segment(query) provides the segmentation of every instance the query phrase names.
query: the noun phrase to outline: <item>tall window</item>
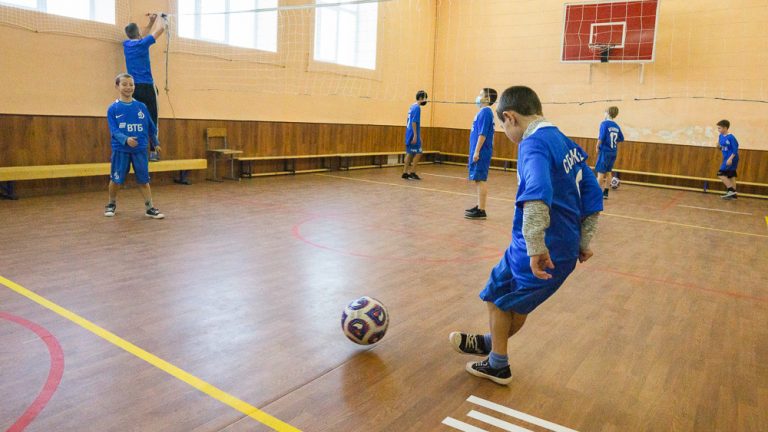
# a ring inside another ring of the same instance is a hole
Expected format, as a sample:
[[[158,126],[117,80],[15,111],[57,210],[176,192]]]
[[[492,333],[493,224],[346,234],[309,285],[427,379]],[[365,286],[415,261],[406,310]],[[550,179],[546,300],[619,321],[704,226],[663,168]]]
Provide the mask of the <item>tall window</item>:
[[[333,63],[361,68],[376,69],[377,28],[378,3],[346,4],[335,6],[322,6],[322,4],[337,4],[344,0],[316,0],[315,44],[314,49],[314,59],[317,61]]]
[[[278,20],[277,11],[260,11],[264,9],[277,8],[277,0],[178,0],[178,29],[180,37],[203,40],[218,43],[273,52],[277,52],[277,32]]]
[[[115,1],[99,0],[0,0],[0,5],[12,6],[68,17],[101,22],[111,24],[115,24]]]

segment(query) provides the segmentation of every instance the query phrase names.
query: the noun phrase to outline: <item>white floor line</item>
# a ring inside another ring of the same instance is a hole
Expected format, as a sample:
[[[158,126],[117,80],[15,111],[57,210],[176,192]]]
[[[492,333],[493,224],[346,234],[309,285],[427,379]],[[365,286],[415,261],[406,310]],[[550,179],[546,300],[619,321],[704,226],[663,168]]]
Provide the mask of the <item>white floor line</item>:
[[[747,215],[752,216],[753,214],[754,213],[740,212],[725,210],[702,207],[683,205],[678,205],[678,207],[680,207],[696,209],[719,212],[735,214]]]
[[[441,422],[444,424],[453,428],[466,432],[489,432],[484,429],[479,428],[449,417],[447,417]]]
[[[528,423],[542,427],[554,432],[577,432],[577,431],[536,417],[483,399],[472,395],[466,400],[477,405],[485,407],[503,414],[511,416]]]
[[[475,419],[507,431],[514,432],[532,432],[531,430],[513,424],[496,418],[473,410],[468,413],[468,416]]]

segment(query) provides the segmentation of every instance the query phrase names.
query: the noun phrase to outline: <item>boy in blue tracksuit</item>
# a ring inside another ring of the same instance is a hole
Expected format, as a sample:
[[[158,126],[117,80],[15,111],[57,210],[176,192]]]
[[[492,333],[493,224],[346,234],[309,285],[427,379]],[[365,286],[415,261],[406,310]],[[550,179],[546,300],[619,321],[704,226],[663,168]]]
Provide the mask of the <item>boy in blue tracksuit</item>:
[[[487,181],[493,150],[494,126],[494,114],[491,107],[497,100],[497,90],[490,88],[483,88],[477,97],[475,102],[479,110],[474,119],[470,135],[470,145],[468,167],[468,179],[475,182],[477,190],[477,205],[470,209],[465,210],[465,219],[486,219]]]
[[[590,242],[596,230],[598,215],[603,208],[603,201],[599,185],[586,162],[588,154],[544,118],[540,100],[534,91],[527,87],[517,86],[506,89],[498,102],[496,113],[508,138],[518,144],[518,187],[512,233],[512,241],[498,265],[494,268],[480,297],[487,305],[490,321],[490,334],[451,333],[449,339],[454,349],[461,353],[488,356],[483,361],[467,363],[466,370],[472,374],[506,386],[512,379],[507,356],[507,342],[523,325],[528,314],[558,290],[578,263],[588,260],[593,254],[590,248]]]
[[[728,120],[722,120],[717,123],[719,135],[718,147],[722,153],[722,161],[717,175],[727,188],[726,192],[721,198],[728,200],[733,200],[738,198],[736,190],[736,184],[737,170],[739,159],[738,150],[739,144],[734,135],[729,133],[730,123]]]
[[[135,89],[133,77],[125,72],[117,76],[115,81],[120,97],[108,108],[107,117],[110,130],[112,151],[109,190],[109,203],[106,205],[104,215],[112,218],[116,212],[116,200],[119,187],[123,184],[132,165],[134,170],[137,184],[145,202],[145,216],[155,219],[161,219],[165,216],[153,206],[148,169],[148,158],[147,149],[151,142],[159,146],[157,135],[157,129],[146,106],[132,97]]]

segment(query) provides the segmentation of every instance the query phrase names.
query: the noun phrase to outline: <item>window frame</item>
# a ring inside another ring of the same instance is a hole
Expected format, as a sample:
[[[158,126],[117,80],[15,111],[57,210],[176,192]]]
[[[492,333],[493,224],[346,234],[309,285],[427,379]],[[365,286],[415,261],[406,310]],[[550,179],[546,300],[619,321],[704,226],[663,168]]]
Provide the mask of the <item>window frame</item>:
[[[315,0],[315,5],[314,30],[312,33],[312,54],[311,59],[314,64],[324,64],[336,67],[360,71],[362,75],[366,76],[379,69],[380,54],[379,49],[379,43],[381,35],[381,25],[379,25],[381,14],[378,2],[370,3],[376,6],[376,37],[374,43],[374,52],[373,67],[363,66],[359,65],[360,47],[360,40],[362,15],[360,11],[361,4],[341,5],[326,7],[336,12],[336,34],[335,59],[331,60],[317,57],[318,51],[318,30],[321,26],[321,20],[320,16],[317,12],[317,6],[324,4],[321,0]],[[353,52],[354,61],[352,65],[339,62],[339,42],[341,38],[340,32],[339,19],[342,13],[346,13],[355,15],[355,44]],[[338,0],[325,0],[329,3],[336,3]],[[349,10],[354,7],[357,11]],[[326,68],[319,67],[322,70]]]
[[[253,47],[232,44],[230,41],[231,28],[230,21],[230,0],[223,0],[224,4],[223,15],[224,13],[224,40],[219,40],[202,37],[202,0],[191,0],[194,4],[194,37],[182,36],[177,25],[176,33],[179,39],[193,40],[210,44],[225,45],[236,49],[251,50],[274,54],[278,53],[280,45],[280,15],[275,11],[275,26],[276,30],[274,50],[262,48],[258,47],[258,19],[254,13],[253,40]],[[180,9],[179,3],[184,0],[176,0],[176,11]],[[279,8],[279,0],[275,0],[275,8]],[[255,4],[262,0],[253,0]]]

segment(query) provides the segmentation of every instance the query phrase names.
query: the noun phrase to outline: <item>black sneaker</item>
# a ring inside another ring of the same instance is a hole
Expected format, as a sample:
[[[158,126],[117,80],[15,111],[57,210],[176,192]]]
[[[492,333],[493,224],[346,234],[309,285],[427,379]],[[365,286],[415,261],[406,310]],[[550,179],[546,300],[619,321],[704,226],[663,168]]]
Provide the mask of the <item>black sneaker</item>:
[[[607,200],[608,199],[608,195],[609,193],[608,189],[604,189],[603,194],[603,199]]]
[[[487,218],[487,214],[486,214],[485,210],[477,209],[472,212],[466,212],[464,216],[464,217],[468,219],[479,220],[483,220]]]
[[[512,380],[511,369],[507,366],[497,369],[491,368],[488,358],[479,362],[471,362],[467,363],[466,368],[467,372],[478,377],[488,379],[500,385],[508,385]]]
[[[410,175],[407,173],[403,173],[401,177],[402,179],[406,179],[406,180],[410,178]]]
[[[488,355],[491,351],[486,348],[483,335],[477,334],[469,334],[458,332],[452,332],[449,336],[449,341],[454,349],[458,352],[463,354],[480,355]]]
[[[414,180],[421,180],[421,178],[414,172],[409,175],[409,179]]]
[[[465,210],[465,213],[472,213],[478,210],[480,208],[477,205],[472,208],[468,209]]]
[[[145,211],[145,216],[155,219],[163,219],[165,216],[156,208],[153,207]]]
[[[112,203],[110,203],[105,206],[104,216],[108,217],[112,217],[115,215],[116,211],[116,204]]]

